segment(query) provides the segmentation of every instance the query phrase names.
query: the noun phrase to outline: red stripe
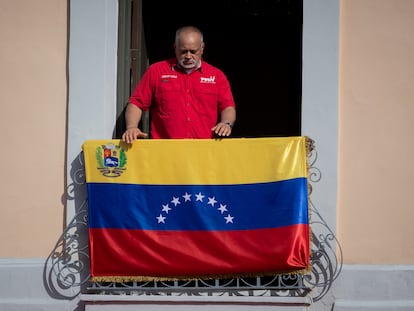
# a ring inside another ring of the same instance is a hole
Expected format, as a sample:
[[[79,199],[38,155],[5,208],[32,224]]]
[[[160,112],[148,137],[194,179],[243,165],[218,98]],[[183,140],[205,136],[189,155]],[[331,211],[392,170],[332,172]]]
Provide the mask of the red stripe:
[[[300,224],[280,228],[255,230],[227,231],[157,231],[110,229],[89,229],[91,268],[91,277],[106,276],[143,276],[166,277],[222,275],[252,273],[259,273],[300,270],[309,267],[309,225]]]

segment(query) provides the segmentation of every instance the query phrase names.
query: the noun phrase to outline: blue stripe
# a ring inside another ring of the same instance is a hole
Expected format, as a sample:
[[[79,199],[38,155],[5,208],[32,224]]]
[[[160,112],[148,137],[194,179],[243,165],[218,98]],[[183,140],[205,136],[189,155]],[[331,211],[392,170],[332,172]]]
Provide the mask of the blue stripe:
[[[156,230],[242,230],[266,228],[274,228],[297,224],[308,224],[308,203],[307,178],[297,178],[278,182],[237,185],[144,185],[97,183],[88,183],[88,196],[89,224],[90,228],[110,228]]]

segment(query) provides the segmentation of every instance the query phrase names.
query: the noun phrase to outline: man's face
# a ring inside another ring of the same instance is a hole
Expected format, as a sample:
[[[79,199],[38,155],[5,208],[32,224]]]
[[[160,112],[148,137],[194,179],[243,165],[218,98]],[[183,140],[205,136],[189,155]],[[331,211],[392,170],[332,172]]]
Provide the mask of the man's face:
[[[201,42],[201,38],[199,34],[195,32],[187,32],[181,34],[179,40],[174,44],[176,58],[181,67],[185,69],[191,69],[195,68],[199,65],[203,52],[204,46],[204,42]]]

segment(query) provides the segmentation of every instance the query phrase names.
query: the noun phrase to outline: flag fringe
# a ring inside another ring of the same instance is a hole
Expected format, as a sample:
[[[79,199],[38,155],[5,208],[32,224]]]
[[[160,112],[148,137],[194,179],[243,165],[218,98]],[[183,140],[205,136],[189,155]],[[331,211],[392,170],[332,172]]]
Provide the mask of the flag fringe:
[[[310,266],[306,268],[298,270],[290,271],[282,271],[263,273],[251,273],[229,274],[216,275],[188,276],[165,276],[161,277],[149,276],[96,276],[89,279],[90,282],[113,282],[117,283],[130,282],[138,282],[161,281],[184,281],[207,280],[218,279],[241,278],[263,277],[270,276],[286,275],[297,274],[304,275],[310,272],[311,267]]]
[[[311,247],[313,238],[311,224],[311,219],[312,215],[311,210],[311,200],[310,198],[312,190],[312,186],[310,184],[310,167],[311,169],[310,157],[315,147],[315,141],[309,137],[305,135],[305,147],[306,155],[307,173],[308,195],[308,219],[309,241],[309,255],[311,256],[312,252],[312,248]],[[310,258],[309,258],[307,270],[307,273],[310,272],[311,268]]]

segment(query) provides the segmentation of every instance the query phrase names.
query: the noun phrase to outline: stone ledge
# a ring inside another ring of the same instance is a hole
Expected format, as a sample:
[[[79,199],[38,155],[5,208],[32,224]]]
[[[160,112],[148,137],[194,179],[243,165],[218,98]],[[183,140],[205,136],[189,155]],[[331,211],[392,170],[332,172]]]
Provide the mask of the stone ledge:
[[[311,299],[307,297],[262,297],[228,296],[167,296],[145,295],[114,295],[84,294],[79,298],[84,302],[86,311],[103,310],[119,310],[121,311],[134,310],[139,306],[140,311],[150,310],[154,311],[159,310],[194,310],[196,307],[198,311],[225,310],[251,310],[252,306],[257,310],[277,310],[298,311],[307,310],[311,303]]]
[[[140,295],[112,295],[90,294],[82,294],[79,300],[86,302],[138,302],[136,303],[144,302],[146,303],[151,302],[158,303],[156,302],[187,303],[216,303],[220,304],[227,303],[239,303],[253,305],[266,304],[275,305],[279,304],[283,305],[290,304],[305,305],[307,306],[311,304],[311,299],[308,297],[277,297],[261,296],[263,297],[255,296],[188,296],[180,295],[182,296]]]

